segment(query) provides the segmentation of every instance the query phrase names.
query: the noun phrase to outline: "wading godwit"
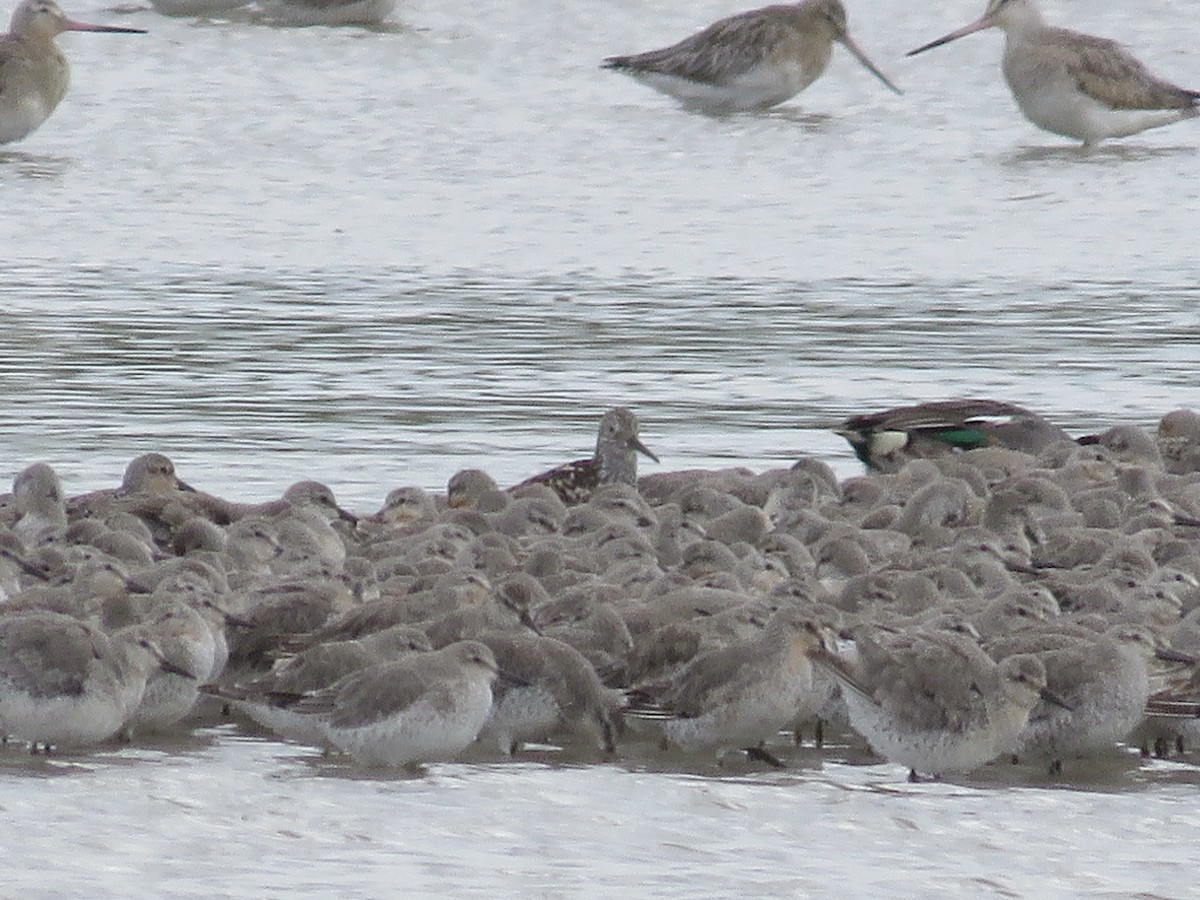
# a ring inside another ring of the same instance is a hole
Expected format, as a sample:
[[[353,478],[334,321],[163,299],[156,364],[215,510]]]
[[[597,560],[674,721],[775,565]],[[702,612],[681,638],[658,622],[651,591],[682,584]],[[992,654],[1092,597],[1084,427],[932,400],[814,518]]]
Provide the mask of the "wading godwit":
[[[1115,41],[1048,25],[1030,0],[990,0],[982,18],[907,53],[911,56],[987,28],[1000,27],[1007,35],[1001,69],[1022,113],[1041,129],[1082,141],[1088,148],[1107,138],[1122,137],[1197,116],[1200,94],[1157,78]]]
[[[119,33],[146,33],[141,29],[91,24],[70,20],[53,0],[25,0],[14,11],[8,33],[0,37],[0,144],[20,140],[40,126],[50,115],[65,95],[69,82],[69,64],[53,40],[64,31]]]
[[[685,106],[712,114],[765,109],[781,104],[803,90],[824,72],[830,60],[833,41],[838,41],[893,92],[901,91],[870,61],[848,32],[846,11],[840,0],[805,0],[801,3],[773,5],[730,16],[671,46],[639,54],[609,57],[603,67],[624,71],[648,85],[681,101]]]

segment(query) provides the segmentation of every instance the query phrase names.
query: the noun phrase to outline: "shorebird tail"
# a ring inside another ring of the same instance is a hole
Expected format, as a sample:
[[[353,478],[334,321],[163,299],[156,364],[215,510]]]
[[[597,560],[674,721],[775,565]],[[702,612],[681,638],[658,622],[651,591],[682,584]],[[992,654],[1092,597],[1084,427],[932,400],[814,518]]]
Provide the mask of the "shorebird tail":
[[[877,702],[870,692],[856,677],[851,671],[846,661],[835,654],[823,648],[818,648],[810,653],[811,661],[833,676],[843,688],[851,691],[872,704]]]

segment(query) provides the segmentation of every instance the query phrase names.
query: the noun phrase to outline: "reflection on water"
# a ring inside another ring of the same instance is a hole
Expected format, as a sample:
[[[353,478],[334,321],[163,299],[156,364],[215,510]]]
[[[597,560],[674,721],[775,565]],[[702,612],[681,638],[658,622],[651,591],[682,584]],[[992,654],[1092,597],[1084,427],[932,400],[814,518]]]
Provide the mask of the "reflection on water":
[[[6,889],[15,896],[121,896],[152,882],[158,895],[277,896],[301,892],[376,897],[396,892],[509,896],[693,895],[805,896],[829,893],[929,896],[951,890],[1019,896],[1086,894],[1184,896],[1195,878],[1186,849],[1197,828],[1194,767],[1170,762],[1145,762],[1133,788],[1128,755],[1100,764],[1103,775],[1087,774],[1056,783],[1011,781],[1012,766],[995,766],[974,780],[908,785],[900,767],[860,764],[842,748],[796,751],[786,771],[693,770],[637,759],[581,766],[544,759],[438,764],[420,776],[364,773],[320,759],[312,750],[238,734],[231,725],[204,730],[187,745],[138,746],[71,759],[27,762],[11,749],[0,751],[0,776],[7,819],[20,825],[6,833]],[[1051,827],[1069,809],[1073,827]]]
[[[8,149],[0,150],[0,185],[11,175],[23,178],[38,179],[61,179],[71,161],[66,158],[52,155],[29,153]]]
[[[1191,157],[1197,153],[1195,145],[1155,146],[1130,143],[1109,142],[1086,148],[1079,145],[1071,146],[1020,146],[1000,158],[1007,165],[1022,165],[1032,163],[1051,162],[1071,166],[1090,164],[1106,166],[1113,162],[1128,162],[1133,163],[1180,156]]]
[[[825,113],[818,113],[806,112],[798,108],[786,106],[782,107],[775,107],[758,115],[796,123],[805,131],[809,133],[819,133],[825,131],[834,121],[834,117]]]
[[[68,468],[76,490],[110,482],[126,460],[158,444],[180,460],[190,479],[270,497],[312,465],[350,502],[373,503],[398,482],[439,488],[458,467],[482,464],[507,481],[589,449],[600,410],[621,402],[637,407],[646,436],[668,467],[789,464],[799,454],[818,454],[853,472],[848,450],[827,430],[848,413],[947,396],[996,396],[1031,406],[1073,431],[1097,430],[1119,420],[1147,423],[1187,400],[1195,363],[1197,288],[1073,282],[1044,286],[1008,282],[929,284],[848,280],[806,283],[655,278],[608,281],[586,276],[522,279],[469,274],[433,278],[406,271],[229,276],[183,270],[159,281],[119,269],[78,269],[56,276],[16,267],[0,334],[0,386],[12,400],[0,415],[14,467],[48,455]],[[223,463],[233,454],[265,467],[233,470]]]

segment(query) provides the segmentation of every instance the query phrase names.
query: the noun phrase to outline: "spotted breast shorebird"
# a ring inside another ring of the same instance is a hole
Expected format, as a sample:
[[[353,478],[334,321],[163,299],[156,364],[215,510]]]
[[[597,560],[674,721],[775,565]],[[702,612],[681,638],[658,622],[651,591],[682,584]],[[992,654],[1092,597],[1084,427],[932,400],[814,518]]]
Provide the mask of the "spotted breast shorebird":
[[[63,31],[118,33],[146,33],[142,29],[90,24],[69,19],[53,0],[24,0],[13,13],[9,32],[0,37],[0,144],[20,140],[35,130],[47,119],[64,97],[69,83],[69,64],[54,40]]]
[[[998,27],[1005,32],[1006,39],[1002,65],[1003,74],[1024,116],[1043,130],[1080,140],[1088,148],[1108,138],[1124,137],[1200,114],[1200,92],[1179,87],[1152,75],[1145,66],[1115,41],[1047,25],[1032,0],[990,0],[982,18],[909,52],[909,57],[987,28]]]
[[[885,472],[896,472],[911,459],[940,457],[956,452],[995,446],[1035,454],[1056,441],[1070,439],[1066,432],[1030,410],[1011,403],[987,399],[956,399],[927,402],[849,417],[834,431],[849,442],[858,458],[870,469]]]
[[[831,58],[833,41],[839,42],[895,94],[901,91],[873,64],[849,34],[846,11],[840,0],[805,0],[801,3],[772,5],[732,15],[671,46],[638,54],[608,57],[603,67],[626,72],[640,81],[682,102],[687,107],[715,115],[765,109],[782,104],[806,88],[824,72]]]
[[[532,485],[546,485],[567,504],[585,503],[601,485],[617,483],[634,485],[637,478],[637,453],[643,454],[658,463],[658,457],[640,440],[638,419],[632,411],[624,407],[616,407],[606,412],[600,423],[595,453],[590,458],[573,461],[527,479],[509,490],[514,491]]]

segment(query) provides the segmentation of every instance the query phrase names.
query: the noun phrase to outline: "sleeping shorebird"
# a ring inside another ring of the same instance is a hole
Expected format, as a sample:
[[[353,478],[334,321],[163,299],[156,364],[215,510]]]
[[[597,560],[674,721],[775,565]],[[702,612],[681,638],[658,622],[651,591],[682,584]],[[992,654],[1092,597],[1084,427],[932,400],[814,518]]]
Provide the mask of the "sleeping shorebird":
[[[0,37],[0,144],[20,140],[40,126],[50,115],[65,95],[69,82],[69,65],[64,55],[54,43],[55,36],[65,31],[117,33],[146,33],[141,29],[91,24],[70,20],[53,0],[24,0],[13,13],[9,32]]]
[[[867,57],[848,32],[846,11],[840,0],[805,0],[796,4],[773,5],[732,15],[669,47],[638,54],[607,58],[604,67],[628,72],[642,82],[681,101],[687,107],[714,114],[766,109],[781,104],[803,90],[824,72],[830,60],[833,40],[841,43],[875,76],[897,95],[900,91]]]
[[[884,629],[862,628],[856,634],[853,649],[847,654],[817,651],[812,658],[841,684],[851,723],[877,753],[892,762],[909,766],[909,781],[918,781],[921,774],[934,775],[969,772],[1014,749],[1039,699],[1069,710],[1067,704],[1047,689],[1046,669],[1036,656],[1020,653],[995,664],[970,636],[927,629],[898,634]]]
[[[825,647],[824,628],[807,609],[800,606],[777,611],[757,635],[701,654],[664,681],[637,686],[627,692],[625,712],[629,717],[662,721],[666,742],[687,751],[712,750],[720,756],[739,748],[752,758],[782,769],[783,765],[763,745],[779,732],[816,717],[829,699],[828,682],[814,678],[812,656]]]
[[[1082,141],[1088,148],[1107,138],[1122,137],[1196,116],[1200,113],[1200,91],[1184,89],[1153,76],[1146,67],[1114,41],[1047,25],[1031,0],[990,0],[982,18],[907,53],[911,56],[990,27],[1002,28],[1007,36],[1001,69],[1022,113],[1039,128]]]
[[[492,688],[500,673],[492,650],[477,641],[459,641],[437,651],[410,654],[399,659],[362,668],[329,687],[301,698],[291,708],[299,713],[314,716],[324,728],[324,740],[366,765],[401,767],[455,757],[476,740],[494,705]]]
[[[46,610],[8,612],[0,620],[0,727],[7,736],[29,742],[32,748],[39,746],[77,747],[100,743],[116,735],[143,698],[149,676],[159,670],[194,679],[192,674],[165,659],[156,644],[135,628],[126,628],[110,635],[71,616]]]

